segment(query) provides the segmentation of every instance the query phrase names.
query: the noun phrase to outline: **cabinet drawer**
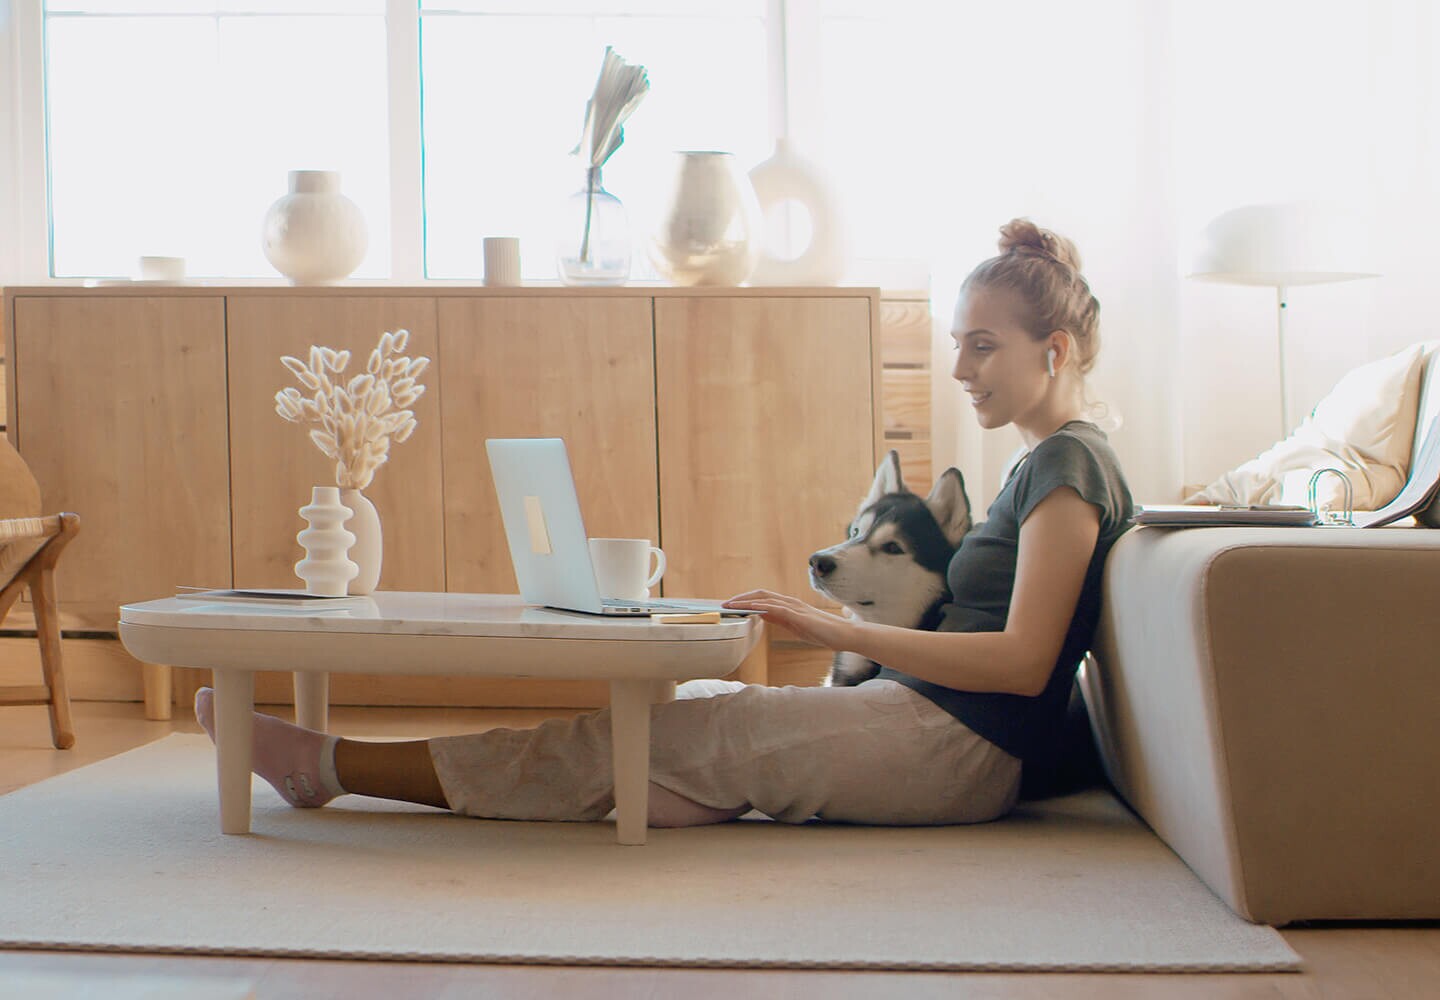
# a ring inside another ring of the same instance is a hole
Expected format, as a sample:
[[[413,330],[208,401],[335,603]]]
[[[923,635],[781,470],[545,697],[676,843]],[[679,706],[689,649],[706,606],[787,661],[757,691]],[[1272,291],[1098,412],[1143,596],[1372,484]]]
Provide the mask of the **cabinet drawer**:
[[[880,308],[880,349],[882,365],[888,366],[928,368],[931,362],[932,320],[928,301],[882,300]]]

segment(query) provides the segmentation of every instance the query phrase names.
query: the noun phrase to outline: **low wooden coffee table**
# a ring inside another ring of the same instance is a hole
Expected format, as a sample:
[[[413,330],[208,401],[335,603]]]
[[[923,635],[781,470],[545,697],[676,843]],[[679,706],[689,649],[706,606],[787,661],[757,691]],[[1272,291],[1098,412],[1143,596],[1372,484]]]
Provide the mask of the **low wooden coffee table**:
[[[610,682],[618,842],[643,845],[647,829],[649,772],[650,704],[672,700],[676,681],[723,677],[734,670],[760,638],[763,624],[755,619],[724,617],[719,624],[658,624],[646,618],[607,618],[527,606],[516,596],[443,593],[378,592],[345,607],[320,610],[171,598],[121,606],[119,633],[125,648],[141,661],[213,669],[215,681],[216,745],[222,833],[241,834],[250,832],[254,672],[281,669],[294,671],[297,723],[318,730],[326,729],[329,672],[389,674],[606,679]]]

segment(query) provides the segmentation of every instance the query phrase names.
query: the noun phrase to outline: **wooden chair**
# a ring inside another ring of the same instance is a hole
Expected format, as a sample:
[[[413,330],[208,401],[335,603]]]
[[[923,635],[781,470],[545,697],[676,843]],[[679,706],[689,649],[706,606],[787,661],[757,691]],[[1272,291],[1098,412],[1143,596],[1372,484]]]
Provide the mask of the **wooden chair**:
[[[0,434],[0,624],[27,586],[30,591],[40,652],[43,685],[0,687],[0,706],[25,705],[48,705],[54,747],[67,750],[74,742],[68,694],[62,666],[59,621],[53,570],[62,551],[79,530],[79,516],[71,512],[42,516],[39,486],[23,459],[5,437]]]
[[[49,709],[53,744],[58,749],[68,749],[75,743],[68,694],[62,664],[59,622],[54,583],[54,568],[61,552],[79,530],[79,517],[73,512],[34,518],[0,519],[0,577],[14,570],[0,592],[0,623],[4,619],[24,588],[29,587],[34,610],[37,637],[39,642],[43,684],[35,686],[0,686],[0,706],[29,705],[47,705]]]

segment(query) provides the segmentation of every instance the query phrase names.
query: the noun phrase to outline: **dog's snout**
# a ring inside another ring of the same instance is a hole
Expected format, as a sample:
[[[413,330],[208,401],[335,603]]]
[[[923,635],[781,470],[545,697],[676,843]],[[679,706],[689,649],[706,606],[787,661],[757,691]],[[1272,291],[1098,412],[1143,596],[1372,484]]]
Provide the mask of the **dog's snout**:
[[[835,570],[837,564],[833,557],[822,552],[817,552],[810,557],[809,563],[811,568],[818,577],[826,577]]]

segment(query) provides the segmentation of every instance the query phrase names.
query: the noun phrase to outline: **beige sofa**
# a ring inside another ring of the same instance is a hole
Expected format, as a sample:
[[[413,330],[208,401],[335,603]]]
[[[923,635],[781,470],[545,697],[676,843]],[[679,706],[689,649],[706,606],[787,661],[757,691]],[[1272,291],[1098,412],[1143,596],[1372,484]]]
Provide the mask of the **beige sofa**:
[[[1107,561],[1103,612],[1094,657],[1081,682],[1106,771],[1122,797],[1234,911],[1254,921],[1280,925],[1300,920],[1440,918],[1440,531],[1412,523],[1382,528],[1136,528],[1120,539]],[[1417,424],[1426,429],[1440,408],[1440,350],[1427,361]],[[1437,506],[1423,520],[1436,523]]]

